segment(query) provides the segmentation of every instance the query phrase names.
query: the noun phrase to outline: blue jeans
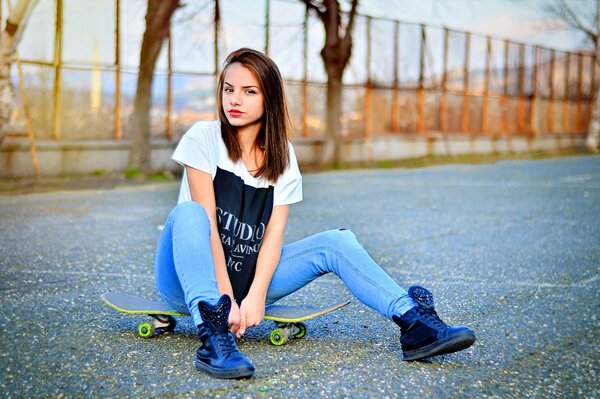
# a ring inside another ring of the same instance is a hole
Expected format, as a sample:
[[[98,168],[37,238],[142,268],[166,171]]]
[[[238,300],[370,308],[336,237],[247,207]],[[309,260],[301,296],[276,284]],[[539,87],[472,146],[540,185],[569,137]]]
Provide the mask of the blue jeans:
[[[279,264],[273,276],[267,293],[266,304],[271,304],[303,287],[320,276],[332,272],[342,279],[349,290],[363,303],[379,312],[390,320],[394,315],[401,316],[416,305],[404,289],[399,286],[369,255],[349,229],[338,229],[319,233],[283,247]],[[219,295],[210,245],[210,228],[208,216],[201,205],[191,201],[177,205],[169,214],[158,245],[155,266],[155,277],[158,290],[164,300],[180,312],[190,312],[197,326],[201,324],[202,320],[198,310],[198,301],[205,301],[213,304],[218,301]]]

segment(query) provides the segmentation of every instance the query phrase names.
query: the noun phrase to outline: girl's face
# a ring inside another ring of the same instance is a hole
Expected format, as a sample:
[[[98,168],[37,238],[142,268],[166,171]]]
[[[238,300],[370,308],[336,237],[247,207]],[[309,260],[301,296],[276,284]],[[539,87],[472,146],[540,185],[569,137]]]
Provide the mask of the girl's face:
[[[264,101],[263,94],[258,81],[249,69],[239,63],[232,63],[227,68],[225,72],[222,97],[222,107],[230,124],[239,128],[253,124],[262,118],[264,111]]]

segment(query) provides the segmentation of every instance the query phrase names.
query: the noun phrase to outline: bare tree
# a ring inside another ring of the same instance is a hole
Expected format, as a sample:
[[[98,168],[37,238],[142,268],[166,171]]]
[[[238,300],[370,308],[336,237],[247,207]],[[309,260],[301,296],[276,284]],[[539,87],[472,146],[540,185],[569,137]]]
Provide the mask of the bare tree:
[[[1,143],[5,133],[6,128],[10,121],[14,106],[15,100],[14,90],[11,80],[11,68],[13,63],[17,58],[17,48],[21,38],[29,16],[38,1],[39,0],[19,0],[13,6],[8,16],[4,30],[0,36],[0,143]]]
[[[328,79],[327,84],[327,95],[326,140],[321,161],[322,164],[332,163],[337,166],[341,160],[341,151],[342,141],[340,117],[342,113],[342,79],[344,71],[350,60],[352,49],[352,33],[359,0],[352,0],[349,13],[343,13],[338,0],[303,0],[307,7],[315,12],[324,25],[326,37],[324,46],[321,53]]]
[[[150,172],[151,166],[150,161],[150,113],[152,98],[152,85],[156,63],[164,40],[168,37],[172,15],[181,4],[179,0],[148,0],[148,5],[146,17],[146,29],[144,33],[141,48],[138,78],[134,104],[132,145],[127,169],[132,170],[136,169],[146,173]]]
[[[584,33],[586,37],[594,47],[596,64],[594,67],[600,66],[600,0],[573,2],[568,2],[565,0],[556,0],[544,8],[548,15],[562,22],[569,28]],[[586,147],[593,152],[598,152],[598,147],[600,140],[600,85],[597,85],[595,94],[594,107],[591,119],[588,128],[586,142]],[[594,68],[591,73],[596,73]]]

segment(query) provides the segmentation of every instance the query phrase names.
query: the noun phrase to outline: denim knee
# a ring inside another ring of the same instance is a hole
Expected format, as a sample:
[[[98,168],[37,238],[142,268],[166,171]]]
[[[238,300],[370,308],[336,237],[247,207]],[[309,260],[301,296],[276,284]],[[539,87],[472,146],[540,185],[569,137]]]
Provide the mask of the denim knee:
[[[204,207],[198,203],[194,201],[187,201],[177,205],[172,209],[170,213],[169,218],[173,220],[192,220],[196,223],[200,223],[199,226],[204,225],[210,226],[208,215]]]
[[[348,246],[353,246],[357,243],[357,239],[355,235],[351,230],[344,228],[340,228],[338,229],[330,230],[320,233],[319,241],[322,245],[331,249],[342,249],[350,247]]]

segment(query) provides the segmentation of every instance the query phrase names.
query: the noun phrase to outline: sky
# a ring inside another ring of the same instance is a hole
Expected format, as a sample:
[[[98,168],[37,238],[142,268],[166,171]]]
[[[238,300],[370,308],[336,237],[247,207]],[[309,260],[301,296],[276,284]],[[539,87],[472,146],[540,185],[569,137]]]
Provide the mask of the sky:
[[[464,30],[480,34],[564,50],[572,51],[584,48],[589,48],[590,44],[585,39],[584,35],[567,29],[550,29],[549,26],[558,27],[559,23],[551,19],[544,12],[544,8],[554,2],[554,0],[398,0],[363,0],[360,4],[361,12],[374,16],[384,16],[409,22],[428,23],[459,30]],[[570,5],[588,15],[593,13],[594,2],[589,0],[567,0]]]

